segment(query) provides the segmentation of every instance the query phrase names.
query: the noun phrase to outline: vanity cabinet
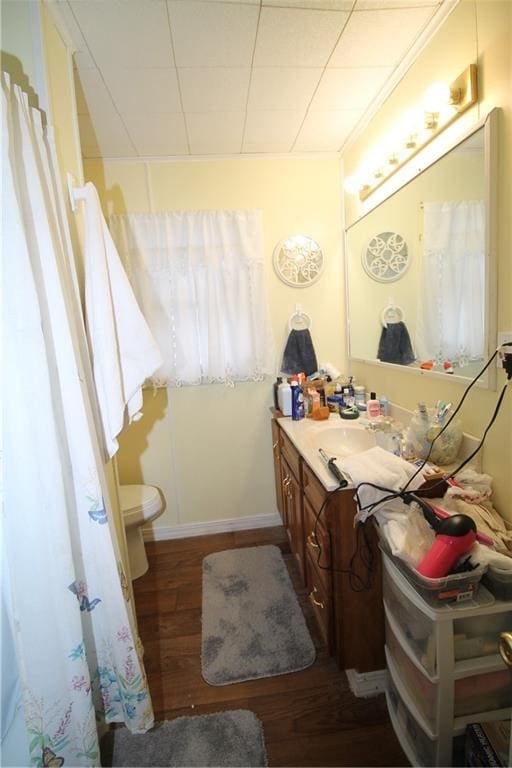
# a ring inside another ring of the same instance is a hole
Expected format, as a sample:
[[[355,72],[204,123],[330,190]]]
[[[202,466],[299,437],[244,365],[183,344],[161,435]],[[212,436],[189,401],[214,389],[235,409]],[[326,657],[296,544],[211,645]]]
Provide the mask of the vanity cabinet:
[[[341,669],[354,669],[360,673],[384,668],[384,619],[382,603],[382,568],[376,533],[371,522],[365,525],[365,537],[360,527],[354,529],[354,517],[356,510],[352,489],[328,492],[274,418],[272,424],[277,504],[283,503],[280,511],[300,573],[308,591],[308,599],[318,624],[321,635],[330,654],[334,656]],[[372,572],[368,575],[368,546],[372,553]]]

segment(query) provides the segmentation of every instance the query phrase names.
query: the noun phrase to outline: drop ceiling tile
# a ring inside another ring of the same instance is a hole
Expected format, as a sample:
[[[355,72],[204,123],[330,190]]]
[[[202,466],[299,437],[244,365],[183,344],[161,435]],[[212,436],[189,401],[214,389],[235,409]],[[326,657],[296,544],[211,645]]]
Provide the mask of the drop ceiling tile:
[[[178,72],[179,76],[184,112],[221,112],[244,111],[246,106],[250,75],[250,67],[239,68],[217,67],[202,68],[180,68]]]
[[[118,112],[122,114],[141,113],[164,113],[181,112],[181,106],[176,69],[148,69],[116,69],[103,69],[104,78]]]
[[[324,67],[346,22],[349,14],[341,12],[308,10],[291,8],[263,7],[261,11],[254,60],[254,66],[269,66]]]
[[[67,30],[75,46],[76,50],[73,56],[75,68],[94,68],[95,64],[88,50],[87,45],[79,26],[76,21],[75,17],[67,1],[68,0],[58,0],[57,7],[63,18]]]
[[[329,63],[329,67],[355,67],[396,65],[406,53],[435,11],[435,7],[417,7],[396,9],[353,12]]]
[[[380,68],[327,69],[323,75],[316,93],[311,104],[311,110],[337,110],[364,109],[368,107],[371,101],[379,91],[393,70],[392,66]]]
[[[276,142],[243,142],[242,152],[246,154],[287,154],[291,151],[292,143],[287,142],[285,143]]]
[[[263,0],[262,5],[265,6],[272,6],[309,9],[318,10],[328,10],[351,11],[354,4],[354,0]]]
[[[143,113],[139,114],[129,114],[122,116],[127,130],[140,156],[160,156],[189,155],[186,131],[183,114],[152,114]]]
[[[78,116],[82,152],[85,157],[127,157],[136,156],[136,151],[118,114],[104,114],[84,115]]]
[[[266,111],[252,112],[248,113],[246,123],[244,137],[244,142],[269,142],[288,143],[291,145],[297,136],[305,114],[304,110],[298,111]]]
[[[169,28],[165,0],[85,0],[70,0],[70,5],[91,53],[98,67],[122,68],[127,67],[170,67],[174,66]]]
[[[331,151],[337,152],[340,148],[363,114],[362,110],[344,110],[340,111],[310,111],[306,117],[298,138],[293,147],[294,151],[314,152]]]
[[[109,93],[105,85],[100,72],[98,69],[83,69],[74,71],[75,78],[75,89],[77,101],[77,110],[78,114],[109,114],[116,111]]]
[[[268,110],[305,110],[308,106],[315,89],[320,79],[322,72],[321,68],[262,67],[253,69],[249,97],[248,107],[249,111]]]
[[[186,2],[179,0],[169,0],[168,5],[177,67],[200,67],[205,66],[250,67],[259,13],[259,6],[226,3],[200,2],[193,0]]]
[[[191,113],[186,115],[186,120],[190,144],[191,154],[238,154],[241,148],[245,116],[244,112],[216,112],[214,113]]]
[[[409,7],[432,6],[439,6],[443,0],[356,0],[355,10],[377,10],[389,8],[402,8]]]

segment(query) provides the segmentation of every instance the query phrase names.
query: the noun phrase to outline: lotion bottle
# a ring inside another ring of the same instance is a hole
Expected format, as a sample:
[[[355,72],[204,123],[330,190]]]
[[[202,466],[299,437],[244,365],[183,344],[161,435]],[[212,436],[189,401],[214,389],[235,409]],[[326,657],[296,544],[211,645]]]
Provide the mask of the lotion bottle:
[[[376,392],[371,392],[370,397],[366,404],[367,410],[367,415],[370,420],[377,419],[380,415],[380,403],[376,396]]]

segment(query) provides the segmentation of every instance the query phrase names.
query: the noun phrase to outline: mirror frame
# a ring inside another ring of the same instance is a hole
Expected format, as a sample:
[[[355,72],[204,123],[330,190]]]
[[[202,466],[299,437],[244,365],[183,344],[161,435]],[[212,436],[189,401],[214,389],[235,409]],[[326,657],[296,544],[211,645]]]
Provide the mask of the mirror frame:
[[[440,153],[420,167],[398,186],[344,229],[346,328],[348,356],[349,361],[362,363],[399,371],[446,380],[447,374],[440,371],[431,371],[409,366],[358,357],[352,354],[350,334],[349,261],[348,232],[380,205],[405,188],[408,184],[427,170],[481,128],[484,128],[484,173],[485,227],[486,268],[485,273],[485,314],[486,362],[491,356],[497,347],[497,198],[498,146],[498,108],[493,108],[483,118],[473,125]],[[479,387],[496,390],[496,365],[491,365],[484,376],[476,382]],[[472,379],[452,373],[448,379],[468,385]]]

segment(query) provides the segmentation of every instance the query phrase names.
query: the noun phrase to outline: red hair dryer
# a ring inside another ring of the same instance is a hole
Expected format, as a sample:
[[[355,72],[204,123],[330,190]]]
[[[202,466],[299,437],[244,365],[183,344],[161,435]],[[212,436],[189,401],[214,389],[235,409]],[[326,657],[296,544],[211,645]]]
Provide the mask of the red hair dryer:
[[[416,569],[422,575],[429,578],[439,578],[448,575],[458,559],[472,547],[476,539],[476,524],[468,515],[458,514],[439,521],[434,528],[436,532],[436,540]]]

